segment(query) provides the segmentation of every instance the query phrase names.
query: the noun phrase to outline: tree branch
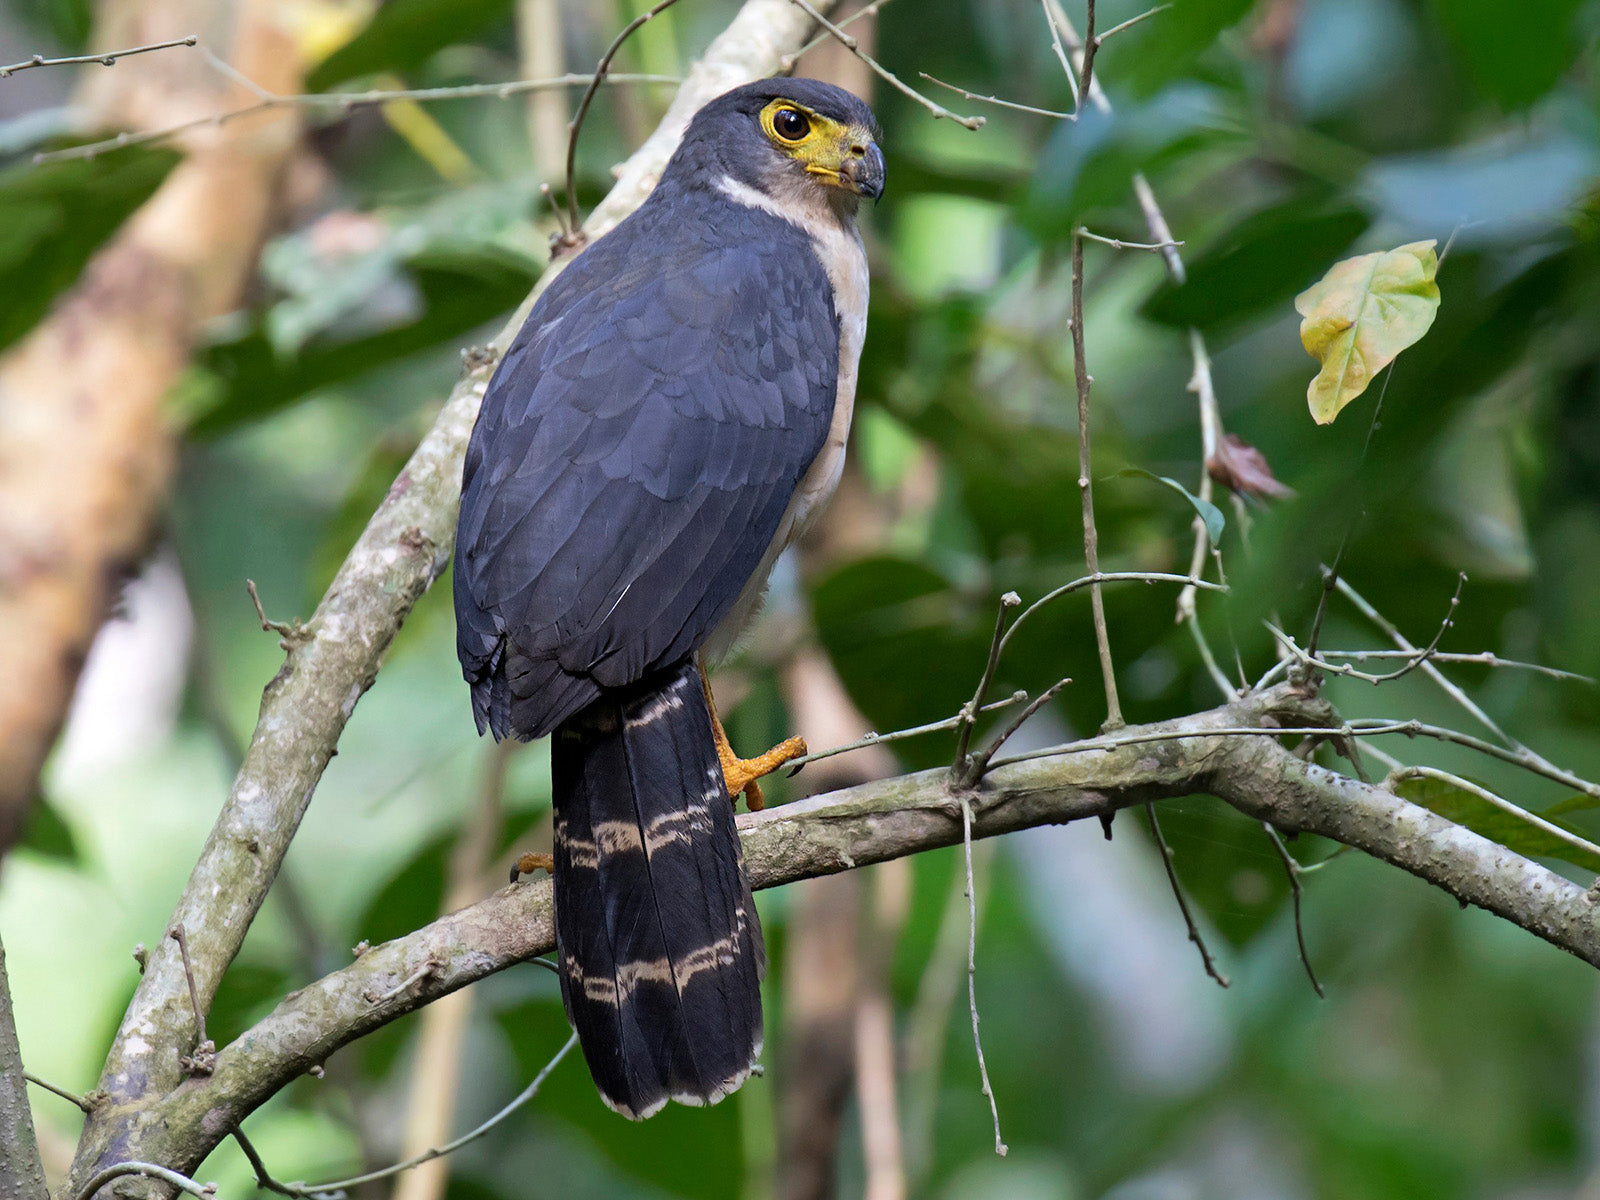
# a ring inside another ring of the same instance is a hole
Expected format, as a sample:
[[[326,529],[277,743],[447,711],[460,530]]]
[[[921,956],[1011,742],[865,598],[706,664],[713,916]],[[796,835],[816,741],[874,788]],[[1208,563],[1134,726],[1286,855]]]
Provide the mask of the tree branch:
[[[375,678],[381,659],[410,609],[451,558],[464,450],[497,355],[465,374],[361,535],[263,698],[260,717],[240,770],[170,922],[187,928],[198,1003],[206,1009],[262,903],[355,705]],[[170,938],[157,942],[107,1058],[100,1085],[107,1098],[85,1125],[71,1179],[79,1187],[99,1169],[128,1158],[170,1159],[145,1147],[150,1107],[180,1083],[178,1057],[194,1025],[182,959]],[[615,187],[585,225],[591,240],[609,230],[647,196],[692,116],[706,101],[736,85],[767,74],[811,32],[811,20],[786,0],[749,0],[690,72],[658,129],[622,167]],[[539,293],[557,274],[553,267],[513,315],[493,345],[508,345]],[[451,972],[436,973],[394,1002],[408,1004]]]
[[[0,945],[0,1194],[20,1200],[46,1200],[47,1193],[27,1091],[27,1084],[15,1026],[3,945]]]
[[[1131,805],[1204,792],[1282,830],[1314,833],[1363,849],[1600,967],[1600,923],[1594,921],[1596,902],[1580,885],[1387,791],[1301,760],[1269,736],[1212,732],[1245,727],[1325,727],[1339,721],[1324,702],[1285,685],[1200,714],[1134,730],[1140,740],[1093,750],[1072,746],[995,768],[971,793],[974,838],[990,837],[1034,826],[1102,816]],[[218,1053],[214,1074],[188,1081],[140,1112],[128,1141],[147,1157],[190,1170],[253,1109],[342,1046],[447,993],[549,950],[554,943],[550,884],[541,879],[512,886],[395,941],[373,948],[354,963],[286,997],[271,1014]],[[962,805],[944,768],[848,788],[740,818],[747,867],[753,886],[763,889],[962,842]]]

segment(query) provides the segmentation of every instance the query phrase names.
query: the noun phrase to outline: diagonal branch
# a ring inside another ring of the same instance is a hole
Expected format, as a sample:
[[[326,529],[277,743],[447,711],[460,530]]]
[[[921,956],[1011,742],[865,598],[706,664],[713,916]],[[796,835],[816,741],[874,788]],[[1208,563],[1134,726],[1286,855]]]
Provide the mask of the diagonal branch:
[[[208,1008],[273,880],[355,704],[374,681],[380,660],[414,603],[450,561],[464,449],[491,373],[492,359],[465,374],[346,559],[298,641],[288,647],[286,663],[264,692],[260,717],[238,775],[169,924],[188,929],[197,998]],[[183,966],[176,944],[165,938],[156,945],[111,1049],[100,1082],[107,1099],[86,1124],[71,1178],[84,1181],[98,1168],[130,1156],[130,1132],[142,1122],[141,1108],[179,1084],[178,1047],[194,1021]],[[620,170],[618,183],[585,226],[591,239],[608,231],[646,197],[696,109],[724,90],[769,73],[810,33],[811,20],[785,0],[749,0],[693,68],[657,130]],[[497,337],[495,347],[507,345],[540,292],[536,287]],[[556,275],[553,268],[540,279],[541,289]]]

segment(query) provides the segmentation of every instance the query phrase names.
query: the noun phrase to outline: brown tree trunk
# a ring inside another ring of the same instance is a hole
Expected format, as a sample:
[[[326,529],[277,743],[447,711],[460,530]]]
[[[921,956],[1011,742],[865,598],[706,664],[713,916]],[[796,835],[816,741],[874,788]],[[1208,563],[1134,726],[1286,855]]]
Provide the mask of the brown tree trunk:
[[[277,177],[296,140],[297,122],[281,111],[184,134],[185,159],[101,251],[45,320],[0,359],[0,731],[0,853],[14,843],[69,705],[85,655],[125,576],[137,567],[152,539],[172,476],[176,436],[164,410],[164,398],[187,364],[201,325],[236,304],[272,218]],[[272,91],[295,92],[301,83],[298,56],[271,0],[218,5],[205,0],[107,0],[99,15],[95,45],[107,49],[197,34],[252,79]],[[104,125],[150,130],[244,106],[255,97],[208,66],[198,49],[178,48],[124,60],[89,77],[83,99]]]

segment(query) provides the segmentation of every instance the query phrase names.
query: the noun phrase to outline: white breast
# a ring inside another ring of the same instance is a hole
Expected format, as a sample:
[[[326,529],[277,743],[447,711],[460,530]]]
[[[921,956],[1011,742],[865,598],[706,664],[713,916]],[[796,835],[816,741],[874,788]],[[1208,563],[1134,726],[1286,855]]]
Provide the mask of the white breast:
[[[777,533],[731,611],[709,638],[702,655],[709,663],[719,660],[731,647],[763,600],[769,574],[779,555],[810,528],[832,496],[842,474],[853,411],[860,358],[866,329],[869,288],[867,261],[860,234],[853,224],[844,225],[822,204],[814,211],[791,211],[763,193],[729,177],[718,185],[737,202],[764,209],[799,226],[808,236],[831,284],[840,334],[837,383],[834,405],[825,442],[800,482],[780,522]]]

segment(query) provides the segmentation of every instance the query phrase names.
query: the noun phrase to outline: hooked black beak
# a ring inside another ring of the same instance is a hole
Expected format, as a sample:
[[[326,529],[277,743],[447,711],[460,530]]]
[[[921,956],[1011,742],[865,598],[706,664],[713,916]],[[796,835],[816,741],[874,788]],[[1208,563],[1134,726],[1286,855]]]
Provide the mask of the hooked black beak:
[[[857,154],[853,152],[843,165],[841,173],[857,193],[876,202],[880,200],[885,188],[886,168],[884,156],[876,143],[869,142]]]

